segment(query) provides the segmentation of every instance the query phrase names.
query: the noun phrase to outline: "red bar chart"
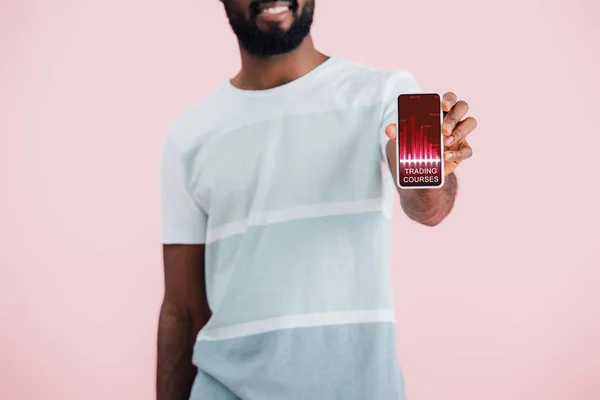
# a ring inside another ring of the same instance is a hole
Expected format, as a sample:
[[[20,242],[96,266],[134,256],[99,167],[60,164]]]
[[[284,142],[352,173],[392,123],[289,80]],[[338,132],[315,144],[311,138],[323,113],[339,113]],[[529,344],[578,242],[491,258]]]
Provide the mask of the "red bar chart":
[[[423,125],[417,126],[414,115],[409,117],[408,122],[401,124],[399,135],[400,143],[400,162],[404,163],[408,162],[417,163],[429,163],[440,162],[440,151],[439,138],[436,140],[431,137],[432,125]]]
[[[398,107],[399,111],[398,138],[397,142],[398,148],[398,158],[399,182],[400,186],[423,187],[438,187],[442,182],[442,154],[440,108],[440,99],[438,94],[416,94],[414,95],[403,95],[399,97]]]

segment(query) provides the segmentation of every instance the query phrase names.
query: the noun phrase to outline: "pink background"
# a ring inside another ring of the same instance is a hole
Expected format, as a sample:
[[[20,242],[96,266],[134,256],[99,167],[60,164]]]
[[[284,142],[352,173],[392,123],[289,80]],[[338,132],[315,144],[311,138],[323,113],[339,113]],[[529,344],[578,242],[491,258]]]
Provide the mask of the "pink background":
[[[480,127],[471,139],[475,156],[458,169],[461,187],[455,210],[443,224],[433,229],[412,223],[400,211],[395,214],[397,246],[413,250],[405,259],[393,258],[400,352],[411,400],[596,400],[600,398],[600,200],[598,185],[598,119],[600,8],[597,1],[472,0],[440,1],[318,1],[314,34],[319,49],[377,67],[411,69],[424,90],[453,91],[468,101]],[[2,0],[0,27],[0,174],[2,190],[0,200],[0,322],[0,396],[4,399],[152,399],[154,390],[155,332],[162,287],[158,182],[160,148],[165,128],[179,113],[235,73],[239,63],[235,41],[218,0],[147,1],[133,0]],[[431,261],[423,264],[416,255],[425,252]],[[427,246],[433,236],[439,245]]]

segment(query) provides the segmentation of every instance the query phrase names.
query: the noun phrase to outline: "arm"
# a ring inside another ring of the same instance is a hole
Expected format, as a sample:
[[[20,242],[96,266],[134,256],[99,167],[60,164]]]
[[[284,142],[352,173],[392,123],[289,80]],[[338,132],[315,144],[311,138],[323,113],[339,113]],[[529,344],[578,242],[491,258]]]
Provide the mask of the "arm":
[[[204,254],[205,250],[205,245],[168,245],[164,244],[163,249],[165,284],[165,292],[159,318],[158,334],[157,385],[157,400],[185,400],[189,399],[191,388],[197,371],[192,362],[192,353],[198,332],[207,322],[211,315],[206,296],[204,272],[205,268]]]
[[[429,226],[434,226],[443,221],[453,208],[456,196],[458,184],[456,174],[453,172],[446,176],[444,184],[441,188],[433,189],[404,189],[397,187],[399,192],[402,209],[408,217],[422,224]],[[395,182],[397,182],[396,159],[396,155],[395,142],[391,140],[387,143],[386,152],[389,166]]]

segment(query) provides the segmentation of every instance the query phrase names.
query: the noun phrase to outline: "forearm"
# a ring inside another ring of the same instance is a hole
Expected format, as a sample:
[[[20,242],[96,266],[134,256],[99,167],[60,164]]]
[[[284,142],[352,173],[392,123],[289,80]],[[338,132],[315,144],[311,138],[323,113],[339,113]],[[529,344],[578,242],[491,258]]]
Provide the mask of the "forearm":
[[[445,177],[444,185],[440,188],[432,189],[399,189],[401,205],[404,211],[408,217],[420,223],[430,226],[434,226],[443,221],[453,208],[457,191],[457,179],[456,174],[452,173]]]
[[[404,189],[398,188],[402,208],[408,217],[420,223],[430,226],[434,226],[440,223],[451,211],[454,205],[458,186],[456,174],[452,173],[444,178],[444,184],[441,188],[429,189]],[[386,149],[389,166],[395,181],[397,181],[396,170],[396,153],[394,143],[390,141]]]
[[[159,317],[157,367],[157,400],[188,400],[197,369],[192,363],[192,356],[197,330],[187,316],[177,315],[167,303],[163,303]]]

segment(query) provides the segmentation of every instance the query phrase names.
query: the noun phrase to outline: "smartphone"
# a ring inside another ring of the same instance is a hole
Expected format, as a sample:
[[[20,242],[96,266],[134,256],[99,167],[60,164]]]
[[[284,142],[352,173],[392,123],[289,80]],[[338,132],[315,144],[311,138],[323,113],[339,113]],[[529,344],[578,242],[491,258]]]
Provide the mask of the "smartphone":
[[[444,185],[444,154],[443,137],[441,129],[443,117],[440,95],[435,93],[414,93],[412,94],[401,94],[398,98],[398,114],[396,150],[397,154],[397,185],[401,188],[409,189],[438,188]]]

